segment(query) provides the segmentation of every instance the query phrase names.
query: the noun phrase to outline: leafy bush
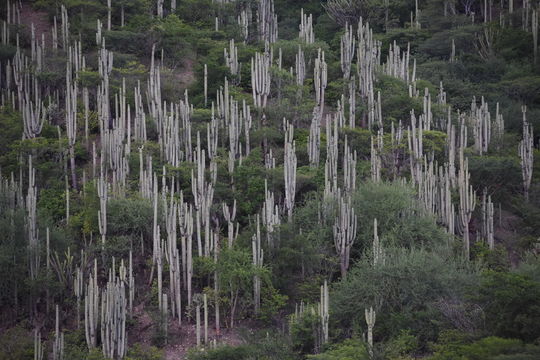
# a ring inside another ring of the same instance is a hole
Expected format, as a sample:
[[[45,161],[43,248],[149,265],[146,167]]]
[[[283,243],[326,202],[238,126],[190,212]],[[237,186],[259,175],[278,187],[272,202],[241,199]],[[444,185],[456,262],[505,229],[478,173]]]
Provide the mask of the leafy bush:
[[[459,341],[450,341],[435,345],[435,354],[428,359],[435,360],[453,360],[457,359],[478,360],[531,360],[540,357],[540,347],[534,346],[525,346],[521,341],[513,339],[507,339],[495,337],[486,337],[470,344],[464,344]]]
[[[329,346],[329,349],[320,354],[316,355],[309,355],[306,359],[317,360],[366,360],[370,359],[370,357],[363,342],[359,340],[355,339],[348,339],[341,343]]]
[[[0,348],[2,349],[0,352],[0,360],[30,360],[34,359],[34,346],[33,339],[29,332],[21,327],[17,326],[3,332],[0,338]]]
[[[540,333],[540,282],[534,280],[526,276],[514,273],[487,271],[482,276],[481,285],[479,289],[479,301],[483,306],[486,320],[486,324],[491,333],[498,336],[521,339],[527,341],[532,341],[537,339]]]
[[[477,284],[478,277],[473,269],[467,269],[466,265],[441,254],[422,250],[385,248],[385,263],[374,267],[371,260],[366,257],[356,263],[344,280],[337,284],[330,296],[332,309],[332,316],[338,328],[348,328],[356,321],[363,324],[364,309],[375,306],[377,313],[377,325],[375,329],[375,337],[380,340],[399,336],[401,329],[410,329],[424,346],[427,341],[435,338],[442,323],[442,314],[435,308],[435,302],[442,298],[462,298],[467,294],[467,290]]]

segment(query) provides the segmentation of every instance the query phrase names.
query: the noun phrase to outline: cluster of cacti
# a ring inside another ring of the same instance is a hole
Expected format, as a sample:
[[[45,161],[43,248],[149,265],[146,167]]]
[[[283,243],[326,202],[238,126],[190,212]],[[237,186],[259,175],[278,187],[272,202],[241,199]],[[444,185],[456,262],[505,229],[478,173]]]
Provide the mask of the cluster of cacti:
[[[65,191],[66,224],[74,225],[73,204],[87,185],[94,181],[98,199],[97,228],[101,241],[103,267],[106,263],[105,245],[114,234],[108,233],[108,208],[113,199],[124,197],[129,190],[131,145],[139,144],[139,194],[153,205],[151,282],[156,279],[161,326],[166,334],[173,319],[180,327],[187,308],[196,307],[197,345],[209,343],[209,305],[215,309],[216,335],[220,333],[220,277],[217,270],[207,277],[215,293],[194,295],[193,246],[196,241],[196,256],[212,258],[217,269],[221,240],[226,232],[228,249],[232,249],[240,231],[245,209],[238,207],[236,198],[220,199],[217,212],[214,202],[219,165],[225,153],[228,183],[234,191],[239,185],[236,171],[250,154],[261,132],[253,133],[266,127],[273,96],[281,98],[282,79],[272,71],[282,70],[283,53],[274,61],[272,44],[277,40],[277,18],[272,0],[262,0],[258,2],[257,23],[259,40],[266,42],[265,51],[255,53],[251,61],[251,87],[254,111],[250,107],[250,101],[234,99],[236,89],[225,79],[214,100],[209,99],[208,68],[204,64],[204,102],[210,121],[199,124],[187,91],[177,102],[166,102],[162,93],[163,49],[161,62],[155,59],[155,44],[152,50],[146,87],[137,80],[131,106],[125,79],[112,95],[113,53],[106,48],[102,22],[97,22],[96,41],[100,83],[95,90],[81,85],[81,73],[87,70],[83,44],[70,38],[68,11],[61,6],[61,34],[59,42],[55,16],[51,46],[58,56],[65,55],[66,74],[64,93],[48,93],[30,69],[42,70],[47,61],[45,37],[38,38],[31,26],[31,55],[28,59],[19,48],[13,59],[2,65],[2,106],[10,104],[21,113],[23,137],[30,140],[39,137],[48,119],[49,107],[62,105],[65,133],[59,135],[67,140],[65,169],[70,171]],[[426,87],[423,98],[416,86],[416,61],[411,59],[410,45],[403,51],[395,42],[389,47],[386,63],[381,63],[381,43],[375,39],[368,23],[360,19],[356,34],[352,23],[347,20],[340,44],[343,90],[335,111],[327,104],[328,71],[324,51],[319,48],[315,59],[306,59],[307,45],[315,42],[312,16],[302,11],[298,50],[290,78],[295,85],[297,105],[302,103],[304,85],[313,80],[315,99],[307,144],[308,165],[314,170],[324,161],[324,197],[332,206],[333,238],[342,278],[346,277],[359,222],[352,198],[356,189],[358,160],[370,159],[371,180],[378,183],[386,179],[402,181],[408,166],[411,182],[424,209],[434,215],[450,234],[459,233],[463,238],[466,257],[470,250],[470,223],[476,204],[476,194],[471,184],[465,149],[470,139],[479,155],[487,153],[492,139],[495,147],[501,146],[504,135],[504,120],[498,105],[493,122],[484,97],[478,106],[474,97],[470,113],[458,115],[455,121],[441,81],[435,107],[447,110],[447,117],[432,109],[431,95]],[[76,298],[78,327],[81,319],[80,308],[84,299],[84,326],[88,348],[100,347],[107,358],[123,358],[127,349],[126,317],[133,312],[135,298],[134,255],[130,250],[128,268],[122,259],[117,276],[114,260],[106,283],[99,275],[97,258],[88,260],[82,251],[78,265],[68,250],[64,257],[49,254],[49,234],[47,230],[47,272],[51,267],[62,282],[69,283]],[[279,248],[281,217],[285,214],[292,225],[296,198],[298,160],[293,132],[299,123],[283,119],[283,194],[276,193],[269,178],[264,179],[264,201],[257,216],[251,244],[253,269],[259,272],[263,266],[264,250]],[[423,104],[422,115],[411,112],[405,147],[402,121],[389,124],[383,109],[384,92],[373,90],[379,73],[402,80],[409,88],[409,96]],[[28,157],[28,187],[25,205],[30,277],[37,280],[41,265],[41,249],[37,213],[37,192],[32,157]],[[533,133],[523,107],[523,139],[519,145],[524,195],[528,199],[533,169]],[[363,109],[361,127],[372,129],[370,154],[359,154],[341,128],[356,128],[357,104]],[[424,133],[433,129],[446,131],[446,162],[439,165],[424,147]],[[486,192],[482,200],[482,236],[492,250],[495,246],[494,205]],[[224,62],[238,87],[241,68],[236,44],[232,38],[224,52]],[[328,341],[328,285],[322,285],[318,314],[320,318],[320,345]],[[21,206],[22,188],[12,174],[11,180],[0,180],[0,193],[9,195],[12,207]],[[280,152],[273,152],[263,134],[261,161],[267,170],[281,169]],[[83,118],[86,150],[91,148],[92,174],[88,167],[79,171],[75,149],[82,138]],[[244,5],[237,20],[245,43],[249,40],[252,20],[251,7]],[[2,44],[8,44],[12,38],[8,24],[19,22],[19,8],[8,3],[7,19],[2,30]],[[384,250],[379,238],[377,219],[373,219],[373,265],[384,264]],[[63,359],[63,340],[57,306],[53,358]],[[175,177],[186,163],[191,167],[191,194],[184,199],[182,180]],[[261,313],[261,276],[257,273],[253,278],[254,314]],[[147,143],[155,127],[161,166],[156,170]],[[375,310],[366,308],[369,350],[372,351]],[[90,139],[92,112],[98,114],[99,140]],[[537,55],[537,12],[532,9],[531,26]],[[321,159],[321,125],[326,129],[326,157]],[[40,334],[35,332],[36,360],[43,357]],[[112,30],[112,1],[107,0],[107,32]],[[164,1],[158,0],[156,9],[158,18],[165,17]],[[416,1],[416,14],[411,17],[411,26],[419,29],[419,9]],[[456,62],[455,45],[452,39],[452,62]],[[227,22],[216,17],[216,29]],[[452,192],[457,192],[459,203],[452,202]],[[91,260],[95,263],[92,271],[85,270]],[[261,230],[266,233],[266,245],[261,240]],[[141,252],[144,256],[144,240],[141,232]],[[313,79],[306,74],[313,65]],[[121,27],[125,20],[122,6]],[[147,130],[147,120],[154,122]]]
[[[492,124],[487,102],[485,102],[483,97],[482,97],[480,106],[477,106],[475,97],[473,100],[471,106],[471,118],[473,129],[474,143],[475,149],[480,156],[488,151],[488,150],[491,139],[491,128]]]
[[[266,43],[273,43],[277,41],[278,37],[278,25],[277,16],[274,9],[274,0],[259,0],[258,3],[257,19],[259,40]]]
[[[240,64],[238,61],[238,48],[235,46],[234,39],[231,39],[229,43],[229,50],[226,49],[228,48],[224,48],[224,56],[226,65],[229,69],[231,74],[235,76],[239,74],[240,68]]]
[[[337,207],[337,214],[335,223],[333,228],[335,248],[340,258],[340,269],[342,278],[346,277],[349,266],[350,254],[351,249],[356,237],[357,225],[358,220],[352,203],[351,197],[346,194],[341,196],[339,189],[336,197],[338,202]]]
[[[270,93],[271,77],[270,68],[272,60],[269,52],[265,51],[265,53],[256,53],[254,58],[251,59],[251,78],[253,95],[253,99],[255,107],[262,108],[266,107],[267,99]]]
[[[107,283],[102,292],[101,299],[101,314],[100,312],[102,352],[108,359],[122,359],[126,353],[127,347],[126,319],[127,307],[127,302],[125,288],[125,283],[120,277],[116,275],[114,257],[112,270],[109,271],[109,278]]]
[[[274,194],[273,192],[268,190],[268,182],[265,178],[265,198],[261,214],[262,218],[262,222],[265,228],[267,237],[267,243],[270,248],[273,248],[277,245],[274,232],[277,232],[281,223],[281,220],[279,207],[275,201]]]
[[[301,19],[299,27],[299,40],[308,44],[311,44],[315,42],[315,38],[313,26],[313,17],[311,13],[309,16],[305,14],[303,9],[301,9]]]

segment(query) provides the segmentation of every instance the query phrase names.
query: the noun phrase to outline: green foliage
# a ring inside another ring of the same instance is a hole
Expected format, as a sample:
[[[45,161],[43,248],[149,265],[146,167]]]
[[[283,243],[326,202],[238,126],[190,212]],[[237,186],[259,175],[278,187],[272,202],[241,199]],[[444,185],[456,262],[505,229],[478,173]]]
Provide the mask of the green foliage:
[[[521,169],[518,158],[511,156],[485,156],[469,156],[469,170],[471,174],[471,182],[475,188],[480,189],[486,188],[489,194],[495,194],[495,201],[503,201],[513,194],[522,192]]]
[[[152,231],[153,207],[149,200],[132,196],[128,198],[111,199],[108,203],[107,210],[107,233],[113,235],[127,235],[138,239],[141,235],[146,238],[150,237]]]
[[[19,326],[4,331],[0,336],[0,347],[3,351],[0,351],[0,360],[30,360],[34,359],[34,349],[33,338],[28,331]]]
[[[435,360],[453,360],[457,359],[470,360],[511,360],[530,360],[537,358],[540,354],[540,347],[534,346],[525,346],[520,340],[499,338],[500,337],[487,337],[469,344],[464,344],[460,341],[452,341],[452,339],[448,339],[434,346],[435,354],[428,359]]]
[[[409,330],[402,330],[398,336],[392,339],[386,344],[385,349],[385,354],[389,359],[394,360],[401,360],[406,359],[417,351],[419,346],[417,337]]]
[[[410,329],[417,337],[421,345],[436,336],[442,315],[434,305],[439,299],[450,298],[462,298],[478,283],[478,277],[473,268],[467,268],[466,264],[439,253],[414,249],[408,250],[401,248],[385,248],[385,263],[374,267],[370,259],[366,257],[356,263],[344,280],[337,284],[331,295],[332,317],[340,329],[349,328],[355,320],[363,325],[364,309],[379,304],[377,310],[377,325],[374,330],[376,338],[381,339],[397,337],[402,329]]]
[[[153,346],[149,347],[143,346],[142,344],[136,343],[129,349],[127,355],[124,359],[129,360],[160,360],[164,359],[163,351]]]
[[[359,340],[355,339],[348,339],[341,343],[331,345],[329,349],[320,354],[316,355],[310,355],[306,358],[313,360],[366,360],[370,359],[368,352],[367,352],[365,344]]]
[[[187,359],[192,360],[229,360],[233,359],[244,360],[256,359],[273,360],[294,360],[298,359],[290,349],[287,339],[279,335],[274,334],[270,332],[260,331],[248,337],[248,344],[237,346],[224,345],[220,346],[215,349],[201,349],[193,348],[188,352]]]
[[[491,330],[491,333],[498,336],[521,339],[527,341],[532,341],[537,339],[540,332],[540,291],[540,282],[534,280],[526,276],[515,273],[488,271],[482,275],[481,285],[479,289],[479,301],[483,306],[487,328]]]
[[[299,318],[290,325],[290,334],[292,341],[292,349],[302,355],[313,353],[316,349],[318,341],[320,325],[320,318],[316,312],[316,308],[308,308]]]

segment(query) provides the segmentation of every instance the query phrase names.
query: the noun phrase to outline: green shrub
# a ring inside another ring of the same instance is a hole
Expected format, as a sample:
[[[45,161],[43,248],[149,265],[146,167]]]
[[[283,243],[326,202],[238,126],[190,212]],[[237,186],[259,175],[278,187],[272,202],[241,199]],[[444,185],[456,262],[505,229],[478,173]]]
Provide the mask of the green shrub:
[[[540,333],[540,283],[526,276],[514,273],[487,271],[482,276],[481,285],[479,289],[479,301],[484,310],[487,329],[493,334],[498,336],[521,339],[525,341],[532,341],[537,339]]]
[[[329,349],[320,354],[314,355],[308,355],[306,359],[317,360],[366,360],[371,359],[367,351],[364,343],[359,340],[355,339],[348,339],[341,343],[337,344],[330,345]]]

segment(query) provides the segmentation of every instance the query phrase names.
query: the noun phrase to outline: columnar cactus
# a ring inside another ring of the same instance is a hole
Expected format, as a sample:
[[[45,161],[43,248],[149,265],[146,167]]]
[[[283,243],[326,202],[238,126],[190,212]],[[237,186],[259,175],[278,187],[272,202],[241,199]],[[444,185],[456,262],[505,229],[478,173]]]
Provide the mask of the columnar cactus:
[[[268,190],[268,182],[265,178],[265,200],[263,204],[262,213],[262,221],[264,226],[266,230],[267,239],[267,243],[270,248],[273,248],[276,244],[275,245],[274,231],[279,230],[279,226],[281,222],[279,208],[274,199],[274,193]]]
[[[471,106],[471,115],[473,126],[474,145],[476,152],[480,155],[488,151],[489,146],[491,139],[491,116],[489,112],[487,103],[482,96],[480,108],[476,105],[476,100],[474,97]]]
[[[39,272],[40,262],[39,230],[37,224],[37,189],[35,183],[35,170],[32,163],[32,157],[29,155],[28,164],[29,169],[28,180],[28,190],[26,200],[26,215],[25,219],[26,227],[26,232],[28,241],[29,263],[29,268],[30,278],[34,280],[37,278]]]
[[[125,284],[113,272],[109,271],[109,279],[105,289],[103,289],[101,301],[101,329],[102,351],[104,356],[110,359],[122,359],[126,353],[127,347],[127,336],[125,324],[126,318],[127,301],[125,291]]]
[[[192,296],[192,283],[193,269],[192,250],[193,228],[193,212],[191,204],[187,204],[183,202],[183,195],[181,192],[181,198],[179,204],[179,209],[178,213],[179,219],[179,225],[181,244],[181,249],[183,280],[184,287],[187,292],[188,306],[191,305]]]
[[[527,202],[529,199],[529,190],[532,178],[533,164],[533,129],[531,125],[527,122],[526,113],[527,110],[525,106],[522,106],[523,120],[523,138],[519,145],[519,153],[521,162],[523,185],[524,196]]]
[[[318,167],[320,159],[320,140],[321,114],[316,106],[313,113],[312,121],[310,127],[307,146],[309,161],[312,168]]]
[[[99,304],[100,292],[97,280],[97,261],[95,258],[94,263],[94,275],[89,277],[85,295],[85,333],[87,345],[91,349],[97,347],[97,331],[99,319]]]
[[[44,350],[43,346],[41,342],[41,334],[36,328],[34,331],[34,360],[43,360]]]
[[[344,189],[345,193],[350,194],[354,192],[356,188],[356,173],[357,155],[356,150],[352,151],[349,147],[347,137],[345,137],[343,164],[343,179]]]
[[[239,228],[237,223],[236,232],[235,234],[235,225],[234,223],[236,215],[236,205],[237,203],[235,198],[231,210],[224,202],[222,205],[223,213],[224,217],[227,222],[228,230],[227,232],[228,236],[228,248],[231,248],[238,234],[238,230]]]
[[[237,22],[240,27],[243,39],[244,44],[246,43],[249,37],[249,27],[251,23],[252,19],[252,17],[251,8],[248,6],[242,10],[237,18]]]
[[[238,48],[235,46],[234,39],[231,39],[229,43],[229,50],[226,49],[228,48],[224,48],[224,53],[225,63],[226,65],[229,69],[232,75],[237,76],[239,73],[240,69],[240,65],[238,61]]]
[[[326,279],[324,283],[325,284],[321,285],[320,296],[320,300],[318,308],[319,318],[320,316],[321,330],[321,336],[320,343],[323,344],[327,343],[329,338],[329,294],[328,287]]]
[[[337,126],[337,122],[334,118],[332,122],[330,115],[327,115],[326,122],[327,157],[325,163],[325,184],[324,193],[325,197],[330,197],[336,193],[338,185],[337,186],[338,150],[338,146],[339,138]]]
[[[537,8],[532,10],[531,19],[531,26],[533,38],[533,46],[534,62],[536,65],[538,58],[538,12]]]
[[[463,236],[464,246],[464,252],[467,259],[469,259],[470,253],[469,223],[476,204],[476,195],[470,183],[470,174],[468,170],[468,159],[464,159],[463,149],[460,149],[460,167],[458,175],[459,203],[460,204],[459,211],[460,228]]]
[[[355,128],[356,124],[356,118],[355,120],[356,110],[356,81],[355,76],[352,76],[349,81],[349,127],[351,128]]]
[[[410,44],[408,44],[406,52],[401,50],[394,40],[394,44],[390,44],[389,51],[386,64],[383,65],[383,72],[387,75],[400,79],[404,81],[408,84],[415,81],[415,79],[411,77],[411,73],[409,68],[410,62]]]
[[[371,173],[371,177],[372,181],[376,183],[381,181],[382,159],[383,141],[382,132],[380,129],[376,137],[371,136],[371,149],[370,153]]]
[[[285,208],[286,206],[289,221],[291,221],[295,202],[296,188],[296,177],[297,159],[295,151],[295,141],[293,140],[294,134],[294,127],[284,119],[285,138],[284,161],[284,170],[285,192]]]
[[[319,48],[317,58],[315,59],[314,72],[314,84],[316,100],[316,104],[319,114],[320,119],[324,111],[325,95],[325,91],[327,84],[327,65],[325,61],[324,51]]]
[[[271,61],[270,53],[266,52],[263,54],[256,52],[254,58],[251,59],[251,76],[252,90],[254,103],[257,108],[262,108],[266,107],[267,99],[270,93],[271,77],[270,71]]]
[[[103,166],[102,166],[97,186],[99,201],[100,199],[100,210],[98,210],[98,219],[99,231],[101,236],[102,242],[102,246],[104,246],[106,240],[107,228],[107,213],[108,191],[108,185],[105,178],[103,171]]]
[[[359,89],[360,95],[364,98],[373,97],[373,84],[375,77],[375,72],[380,63],[381,43],[374,39],[372,31],[366,21],[365,25],[360,17],[357,33],[358,43],[357,56],[357,70]]]
[[[350,250],[356,238],[357,224],[357,218],[352,203],[351,197],[346,195],[342,196],[338,190],[337,199],[338,203],[337,214],[333,228],[334,240],[336,251],[340,258],[340,269],[342,278],[346,277],[349,265],[350,254]]]
[[[368,328],[368,334],[367,338],[368,346],[368,350],[370,354],[371,358],[373,355],[373,329],[375,324],[376,318],[376,313],[371,306],[370,309],[365,308],[365,317]]]
[[[72,76],[72,69],[71,62],[68,60],[66,74],[66,86],[65,107],[65,111],[66,133],[68,138],[68,142],[71,170],[71,176],[72,186],[77,189],[76,169],[75,160],[75,147],[77,131],[77,94],[78,90],[77,81],[73,81]]]
[[[380,241],[378,234],[378,227],[377,220],[378,219],[374,218],[374,223],[373,228],[374,226],[373,248],[373,265],[374,267],[378,265],[383,264],[385,263],[384,252],[384,250]]]
[[[262,248],[261,242],[260,219],[258,214],[256,217],[256,233],[252,237],[252,256],[253,266],[257,270],[263,267],[264,252]],[[254,307],[254,311],[256,314],[260,311],[261,293],[261,280],[260,276],[256,273],[253,278],[253,287]]]
[[[309,16],[305,14],[303,8],[301,10],[301,21],[299,27],[299,37],[300,41],[310,44],[314,43],[315,39],[313,27],[313,17],[311,13]]]
[[[55,312],[56,314],[55,320],[56,318],[55,325],[55,336],[53,346],[53,360],[64,360],[64,334],[60,331],[59,308],[57,304]]]
[[[277,16],[274,10],[274,0],[259,0],[258,3],[257,19],[258,29],[258,36],[260,41],[269,43],[273,43],[277,41],[278,37],[278,25]]]
[[[299,87],[303,86],[306,74],[306,69],[305,58],[304,53],[301,46],[299,44],[297,53],[295,56],[295,65],[296,83]]]
[[[423,122],[419,121],[418,127],[416,126],[417,120],[413,110],[411,112],[411,124],[408,129],[408,148],[410,155],[410,164],[411,178],[413,183],[417,182],[420,177],[421,167],[421,163],[424,157],[423,150]]]
[[[346,23],[345,28],[345,33],[341,37],[341,53],[340,57],[341,61],[341,67],[343,74],[344,79],[349,79],[350,77],[351,67],[354,57],[356,50],[356,41],[353,30],[353,26]]]
[[[482,216],[482,234],[483,238],[487,243],[491,251],[494,249],[494,207],[490,196],[487,195],[487,190],[488,189],[484,188],[482,199],[482,206],[481,210]]]

